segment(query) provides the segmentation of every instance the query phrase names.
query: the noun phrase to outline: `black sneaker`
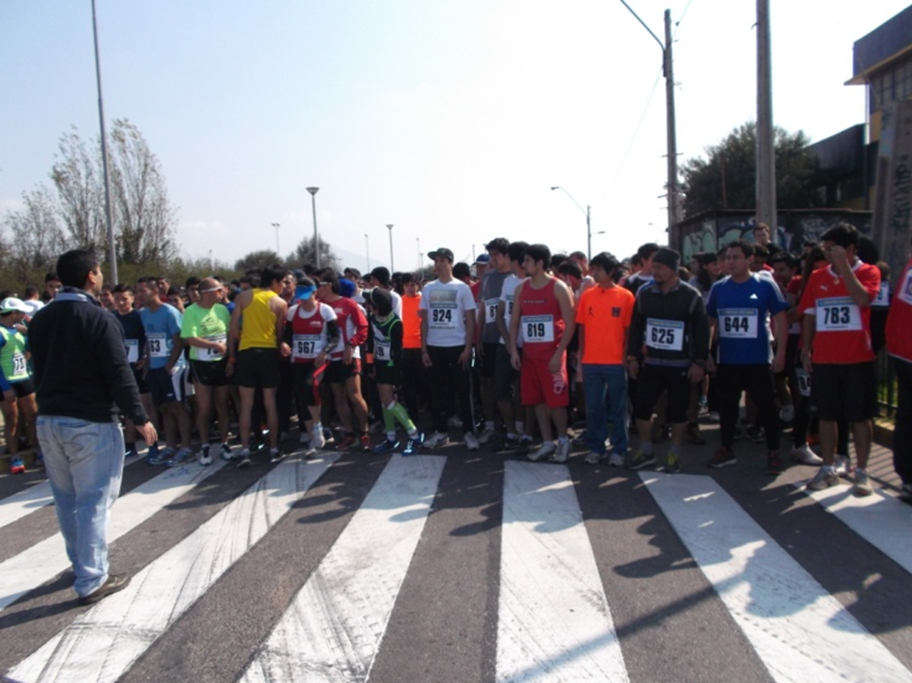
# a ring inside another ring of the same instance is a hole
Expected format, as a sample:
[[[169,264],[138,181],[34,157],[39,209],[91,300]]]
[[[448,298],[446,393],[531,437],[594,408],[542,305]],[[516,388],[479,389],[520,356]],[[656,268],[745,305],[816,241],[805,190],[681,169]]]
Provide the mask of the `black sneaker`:
[[[720,447],[712,458],[707,462],[707,466],[711,468],[720,468],[735,464],[737,461],[733,452],[727,448],[724,447]]]
[[[129,584],[131,580],[131,575],[119,575],[109,574],[107,580],[97,589],[93,592],[85,596],[81,596],[78,600],[80,605],[88,605],[96,603],[108,596],[126,588]]]

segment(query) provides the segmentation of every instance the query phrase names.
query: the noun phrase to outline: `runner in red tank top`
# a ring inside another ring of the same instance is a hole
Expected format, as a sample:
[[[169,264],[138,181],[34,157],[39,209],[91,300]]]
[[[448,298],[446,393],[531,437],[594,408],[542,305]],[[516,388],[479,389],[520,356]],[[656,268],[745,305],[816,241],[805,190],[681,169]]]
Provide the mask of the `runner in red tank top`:
[[[552,455],[555,462],[565,462],[569,456],[570,444],[567,434],[567,407],[569,400],[566,363],[566,349],[573,336],[575,325],[573,294],[566,285],[549,274],[547,268],[552,258],[548,246],[537,244],[526,248],[523,265],[530,277],[518,290],[510,323],[510,338],[517,339],[520,334],[523,340],[522,359],[514,345],[511,350],[512,364],[520,373],[520,386],[523,405],[534,405],[537,419],[543,440],[541,447],[529,455],[529,459],[535,461]],[[558,430],[558,443],[554,444],[551,426],[552,419]]]

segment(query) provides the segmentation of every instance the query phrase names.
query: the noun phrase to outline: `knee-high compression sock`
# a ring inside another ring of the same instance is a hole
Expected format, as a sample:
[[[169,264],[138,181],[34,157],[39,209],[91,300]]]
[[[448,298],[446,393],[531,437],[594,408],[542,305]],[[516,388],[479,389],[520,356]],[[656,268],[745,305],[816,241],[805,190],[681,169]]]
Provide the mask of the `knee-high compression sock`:
[[[416,431],[416,427],[410,418],[404,406],[394,401],[388,406],[384,407],[384,413],[388,413],[398,421],[407,431],[411,435]]]

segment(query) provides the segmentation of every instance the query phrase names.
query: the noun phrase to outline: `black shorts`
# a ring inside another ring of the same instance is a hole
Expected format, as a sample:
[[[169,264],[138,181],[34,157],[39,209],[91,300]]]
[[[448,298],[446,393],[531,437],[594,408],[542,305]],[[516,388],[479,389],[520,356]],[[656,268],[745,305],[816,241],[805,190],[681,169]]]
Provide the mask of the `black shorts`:
[[[500,345],[499,343],[484,343],[483,348],[482,361],[478,369],[480,377],[490,378],[494,378],[496,374],[496,360],[497,350]]]
[[[302,404],[308,407],[317,407],[321,405],[319,386],[319,379],[323,372],[324,366],[317,371],[316,365],[312,362],[300,362],[291,364],[292,378],[292,384],[296,399]]]
[[[277,349],[272,348],[251,348],[237,352],[236,379],[238,387],[272,389],[277,388],[279,384],[279,362]]]
[[[649,420],[663,391],[667,390],[668,395],[667,406],[667,422],[672,425],[687,422],[686,414],[690,399],[691,383],[688,375],[689,367],[680,367],[643,364],[638,372],[636,395],[634,401],[634,417],[638,420]]]
[[[31,378],[9,383],[17,399],[36,393],[35,392],[34,384]]]
[[[325,371],[324,380],[329,383],[343,383],[349,379],[360,373],[360,359],[353,359],[352,364],[345,364],[341,359],[331,361],[327,366]]]
[[[131,365],[131,369],[139,390],[139,394],[147,394],[151,392],[147,383],[144,370]]]
[[[374,380],[376,384],[390,385],[395,387],[400,385],[401,374],[399,365],[389,365],[385,363],[375,364],[375,373]]]
[[[494,377],[495,389],[495,397],[497,401],[511,401],[515,398],[517,391],[519,372],[512,367],[510,354],[505,344],[498,344],[495,353],[495,373]]]
[[[878,414],[877,395],[876,364],[872,361],[858,364],[813,364],[811,388],[813,401],[816,407],[819,419],[829,421],[845,419],[851,422],[861,422],[875,418]]]
[[[182,401],[189,395],[193,393],[189,381],[189,367],[185,366],[175,369],[171,375],[163,368],[149,369],[146,378],[154,406],[161,406],[171,402]]]
[[[227,365],[227,359],[223,359],[218,361],[206,361],[190,360],[194,381],[205,386],[210,386],[214,387],[225,386],[228,384],[228,378],[226,373]]]

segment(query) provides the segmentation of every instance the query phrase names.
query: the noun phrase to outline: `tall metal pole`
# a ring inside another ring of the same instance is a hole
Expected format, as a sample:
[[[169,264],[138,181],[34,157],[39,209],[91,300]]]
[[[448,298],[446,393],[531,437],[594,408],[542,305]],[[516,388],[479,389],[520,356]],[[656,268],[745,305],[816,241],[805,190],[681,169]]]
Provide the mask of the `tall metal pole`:
[[[312,208],[314,232],[314,265],[318,270],[321,268],[319,242],[317,226],[317,220],[315,206],[315,195],[318,191],[320,187],[306,187],[307,191],[312,195]]]
[[[666,81],[667,167],[668,234],[669,245],[673,248],[679,248],[679,239],[677,226],[680,219],[678,215],[678,179],[674,93],[673,59],[672,50],[671,17],[670,10],[666,9],[664,14],[665,30],[664,65],[664,73]]]
[[[416,241],[417,263],[417,270],[420,271],[422,267],[422,255],[420,245],[420,238],[416,236]]]
[[[393,259],[393,245],[392,234],[393,224],[387,224],[386,226],[389,231],[389,237],[390,259],[390,269],[391,273],[395,271]]]
[[[95,0],[92,0],[92,12],[96,76],[98,95],[98,103],[104,188],[105,192],[105,211],[107,227],[107,235],[112,282],[117,284],[119,280],[118,273],[117,258],[113,227],[113,222],[110,198],[110,190],[105,122],[103,103],[97,28]]]
[[[368,274],[371,270],[369,250],[369,238],[368,233],[364,233],[366,249],[367,272]]]
[[[587,232],[587,259],[591,260],[592,256],[591,251],[591,239],[592,235],[591,228],[591,208],[588,204],[586,208]]]
[[[757,137],[756,160],[757,171],[756,182],[757,220],[770,226],[772,236],[774,240],[777,234],[776,183],[771,81],[770,29],[769,0],[757,0]]]
[[[275,228],[276,234],[276,246],[277,248],[276,253],[281,257],[279,238],[279,232],[280,224],[275,222],[270,225]]]

